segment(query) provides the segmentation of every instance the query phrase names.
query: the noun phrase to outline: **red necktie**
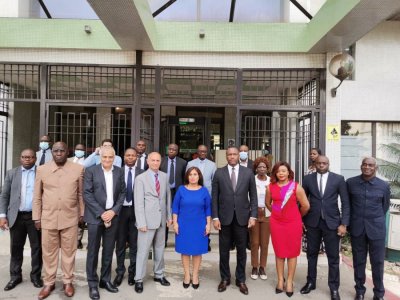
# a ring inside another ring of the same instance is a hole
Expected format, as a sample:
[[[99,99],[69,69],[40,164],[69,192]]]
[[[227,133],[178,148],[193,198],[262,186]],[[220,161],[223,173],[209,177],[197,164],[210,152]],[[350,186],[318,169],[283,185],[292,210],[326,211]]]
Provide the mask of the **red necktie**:
[[[158,173],[156,173],[155,176],[155,182],[156,190],[159,197],[160,195],[160,183],[158,179]]]

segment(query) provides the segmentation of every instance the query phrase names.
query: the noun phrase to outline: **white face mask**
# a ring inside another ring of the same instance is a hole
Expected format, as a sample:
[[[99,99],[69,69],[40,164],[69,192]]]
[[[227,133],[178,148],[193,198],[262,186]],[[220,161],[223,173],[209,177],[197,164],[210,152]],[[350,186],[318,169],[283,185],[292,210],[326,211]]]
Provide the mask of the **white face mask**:
[[[49,149],[49,143],[47,142],[40,142],[39,146],[41,150],[45,150]]]
[[[85,151],[81,150],[75,150],[75,155],[77,158],[81,158],[85,155]]]
[[[239,153],[240,160],[244,161],[247,160],[248,156],[248,153],[243,151]]]

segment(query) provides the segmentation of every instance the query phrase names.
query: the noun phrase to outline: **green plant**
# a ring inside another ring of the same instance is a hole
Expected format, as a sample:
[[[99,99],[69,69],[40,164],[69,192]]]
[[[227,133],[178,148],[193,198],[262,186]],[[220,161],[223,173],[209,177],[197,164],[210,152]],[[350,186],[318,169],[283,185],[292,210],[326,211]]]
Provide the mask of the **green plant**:
[[[400,132],[394,132],[393,136],[397,142],[390,143],[388,144],[384,144],[380,145],[380,150],[386,155],[385,159],[381,158],[377,159],[379,167],[378,172],[389,180],[390,185],[391,189],[391,193],[393,198],[400,198]]]

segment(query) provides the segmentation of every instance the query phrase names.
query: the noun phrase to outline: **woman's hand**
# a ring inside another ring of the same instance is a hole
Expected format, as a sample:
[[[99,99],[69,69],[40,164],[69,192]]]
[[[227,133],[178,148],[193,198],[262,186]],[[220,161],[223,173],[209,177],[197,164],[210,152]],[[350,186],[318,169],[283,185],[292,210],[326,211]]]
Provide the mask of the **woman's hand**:
[[[177,222],[174,222],[173,225],[173,229],[176,235],[177,234],[178,236],[179,232],[179,226]]]
[[[210,234],[211,230],[211,225],[210,224],[206,224],[205,229],[205,235],[206,235]]]

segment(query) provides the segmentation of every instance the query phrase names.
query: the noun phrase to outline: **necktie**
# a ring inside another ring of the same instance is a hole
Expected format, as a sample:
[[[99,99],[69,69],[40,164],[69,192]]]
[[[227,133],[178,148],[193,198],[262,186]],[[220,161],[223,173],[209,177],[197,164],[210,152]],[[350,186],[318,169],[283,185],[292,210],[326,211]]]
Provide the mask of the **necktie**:
[[[39,165],[43,165],[45,162],[45,156],[46,150],[42,150],[42,154]]]
[[[175,181],[174,166],[174,160],[171,160],[170,169],[169,180],[169,184],[172,185],[173,185]]]
[[[132,181],[132,168],[130,167],[129,169],[127,181],[126,199],[127,203],[131,203],[133,199]]]
[[[323,196],[323,178],[322,174],[320,174],[319,187],[319,191],[322,199]],[[322,201],[321,206],[321,217],[324,221],[325,217],[324,219],[323,204],[323,199],[320,201]]]
[[[155,185],[158,196],[160,196],[160,183],[158,179],[158,173],[156,173],[155,176]]]
[[[232,167],[231,180],[233,190],[235,191],[236,187],[236,178],[235,169],[236,168]]]

